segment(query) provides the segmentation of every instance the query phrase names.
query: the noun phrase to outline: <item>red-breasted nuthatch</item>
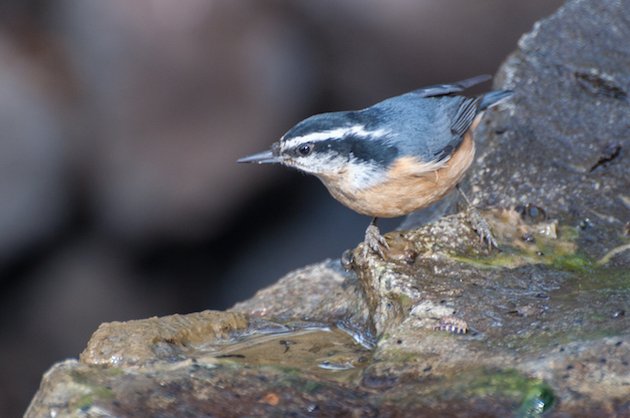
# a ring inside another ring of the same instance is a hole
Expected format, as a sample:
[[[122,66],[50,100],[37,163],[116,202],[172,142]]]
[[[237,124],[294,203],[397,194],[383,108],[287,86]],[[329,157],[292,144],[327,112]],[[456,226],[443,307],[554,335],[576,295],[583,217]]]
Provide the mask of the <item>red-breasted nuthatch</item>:
[[[471,86],[490,80],[490,76],[482,75],[451,84],[433,85],[382,101],[362,110],[325,113],[312,116],[298,123],[267,151],[239,159],[239,163],[279,163],[317,176],[324,184],[333,197],[354,211],[374,218],[366,233],[366,248],[370,248],[382,255],[382,249],[388,245],[375,226],[376,218],[401,216],[426,207],[442,198],[456,186],[472,163],[475,147],[471,133],[479,122],[482,112],[510,96],[512,92],[508,90],[492,91],[477,97],[467,97],[456,94]]]

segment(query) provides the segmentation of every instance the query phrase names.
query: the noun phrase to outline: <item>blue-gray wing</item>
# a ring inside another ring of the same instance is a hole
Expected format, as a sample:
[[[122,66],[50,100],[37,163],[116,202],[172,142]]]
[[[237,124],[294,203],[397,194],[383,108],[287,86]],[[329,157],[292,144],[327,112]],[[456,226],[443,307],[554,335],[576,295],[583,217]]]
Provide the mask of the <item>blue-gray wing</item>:
[[[478,97],[468,97],[452,94],[488,79],[488,76],[479,76],[456,83],[432,86],[388,99],[353,114],[362,125],[368,130],[387,132],[387,145],[395,149],[398,156],[413,156],[425,163],[444,164],[458,147],[477,116],[486,109],[495,105],[510,96],[513,92],[506,90],[493,91]]]
[[[459,106],[451,124],[451,132],[455,135],[461,137],[468,131],[477,115],[486,110],[487,108],[492,107],[504,100],[510,97],[514,93],[510,90],[499,90],[489,92],[481,96],[473,98],[466,98]]]
[[[464,80],[447,84],[440,84],[429,86],[416,90],[411,92],[422,97],[433,97],[457,93],[473,86],[489,80],[493,77],[489,75],[480,75]]]
[[[462,138],[463,136],[472,124],[475,118],[480,112],[480,108],[481,98],[466,98],[459,106],[452,120],[450,128],[452,134],[456,137]]]
[[[367,115],[365,120],[379,120],[378,128],[388,132],[390,136],[390,143],[397,147],[400,155],[407,155],[416,157],[426,163],[433,162],[446,162],[450,156],[457,148],[461,142],[466,131],[472,124],[479,106],[479,99],[460,96],[450,96],[446,95],[428,98],[422,97],[413,92],[386,100],[364,111]]]
[[[437,100],[441,103],[439,112],[443,112],[446,119],[444,119],[441,126],[436,127],[436,131],[433,137],[426,140],[429,145],[428,154],[425,158],[431,159],[437,162],[442,161],[446,161],[460,145],[463,139],[464,135],[470,128],[475,118],[479,113],[480,98],[471,98],[459,96],[455,97],[445,97]]]

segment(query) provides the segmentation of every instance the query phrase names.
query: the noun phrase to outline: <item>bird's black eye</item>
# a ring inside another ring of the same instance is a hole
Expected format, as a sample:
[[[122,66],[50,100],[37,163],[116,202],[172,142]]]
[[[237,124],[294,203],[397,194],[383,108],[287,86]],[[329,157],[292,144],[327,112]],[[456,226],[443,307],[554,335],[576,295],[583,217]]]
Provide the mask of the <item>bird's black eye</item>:
[[[305,156],[309,155],[312,151],[313,147],[312,144],[308,143],[310,144],[303,144],[299,146],[297,150],[298,152],[301,156]]]

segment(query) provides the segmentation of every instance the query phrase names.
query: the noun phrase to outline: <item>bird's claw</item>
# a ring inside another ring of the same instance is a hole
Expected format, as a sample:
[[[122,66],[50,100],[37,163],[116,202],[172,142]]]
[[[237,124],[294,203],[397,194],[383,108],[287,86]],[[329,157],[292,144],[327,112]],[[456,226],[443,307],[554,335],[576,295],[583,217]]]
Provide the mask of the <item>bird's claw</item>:
[[[376,254],[383,259],[385,258],[385,251],[389,250],[389,246],[385,238],[381,235],[378,227],[374,224],[370,224],[366,230],[365,235],[363,246],[363,258],[367,257],[368,253],[371,251]]]
[[[481,216],[481,214],[474,207],[470,207],[468,212],[468,216],[472,227],[480,237],[481,242],[486,242],[488,246],[488,250],[490,251],[494,248],[499,249],[498,243],[497,242],[493,235],[489,225],[485,218]]]

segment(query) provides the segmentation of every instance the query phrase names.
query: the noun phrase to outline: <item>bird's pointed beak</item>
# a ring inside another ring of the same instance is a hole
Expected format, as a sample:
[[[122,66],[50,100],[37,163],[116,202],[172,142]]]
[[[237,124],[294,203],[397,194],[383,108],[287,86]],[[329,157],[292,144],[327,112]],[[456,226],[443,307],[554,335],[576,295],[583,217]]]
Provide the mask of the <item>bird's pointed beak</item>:
[[[237,160],[237,163],[255,163],[259,164],[280,163],[282,160],[277,156],[275,156],[271,150],[266,151],[244,157]]]

